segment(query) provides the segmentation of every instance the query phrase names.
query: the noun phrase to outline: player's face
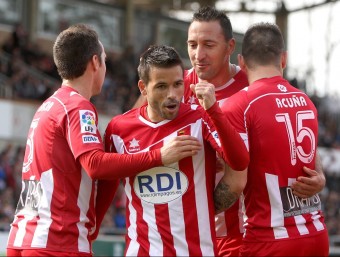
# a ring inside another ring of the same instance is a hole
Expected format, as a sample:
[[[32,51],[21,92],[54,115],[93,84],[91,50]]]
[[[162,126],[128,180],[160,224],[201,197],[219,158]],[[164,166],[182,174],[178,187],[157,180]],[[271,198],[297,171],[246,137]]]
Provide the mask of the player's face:
[[[221,27],[218,21],[202,22],[194,21],[190,26],[188,32],[188,42],[187,40],[188,53],[191,63],[200,79],[208,81],[216,86],[220,86],[227,82],[226,80],[226,71],[229,67],[230,54],[234,51],[234,41],[232,38],[232,42],[226,41]]]
[[[171,120],[177,117],[181,100],[183,96],[184,92],[184,88],[183,71],[182,67],[178,65],[171,68],[159,68],[153,67],[150,71],[150,80],[146,87],[144,88],[145,90],[148,103],[148,108],[147,112],[150,119],[154,122],[159,122],[166,119]]]

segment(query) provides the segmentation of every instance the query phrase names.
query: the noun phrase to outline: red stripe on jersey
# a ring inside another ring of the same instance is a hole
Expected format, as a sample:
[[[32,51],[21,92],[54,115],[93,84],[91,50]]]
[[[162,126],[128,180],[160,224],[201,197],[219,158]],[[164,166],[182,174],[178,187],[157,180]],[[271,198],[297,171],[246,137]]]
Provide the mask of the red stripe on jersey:
[[[190,208],[196,209],[195,193],[195,189],[191,190],[189,187],[188,192],[192,193],[187,193],[183,195],[183,204],[185,224],[190,223],[195,224],[195,228],[190,228],[186,227],[185,233],[188,244],[189,254],[191,256],[201,256],[202,254],[201,249],[198,247],[200,244],[198,224],[197,215],[190,215],[191,211]],[[194,188],[194,175],[193,161],[191,157],[187,157],[179,161],[179,169],[188,171],[188,174],[191,174],[191,177],[187,176],[189,181],[189,185],[191,185],[191,188]],[[191,135],[190,126],[188,126],[178,131],[178,135]],[[185,206],[187,202],[188,206]],[[198,236],[192,236],[196,234]]]
[[[163,245],[163,256],[176,256],[176,251],[174,247],[174,241],[173,237],[171,233],[170,221],[168,204],[161,204],[156,206],[155,205],[155,210],[156,222],[158,229],[159,232],[162,239]]]
[[[36,217],[30,220],[30,222],[31,226],[25,226],[25,231],[26,229],[25,235],[23,239],[23,245],[32,245],[32,243],[33,237],[30,235],[34,235],[34,233],[37,227],[37,221],[40,219]]]
[[[241,207],[240,206],[240,201],[238,200],[227,210],[229,211],[224,213],[225,222],[227,230],[227,234],[237,235],[238,234],[242,235],[244,233],[241,233],[240,228],[240,224],[239,219],[235,220],[235,215],[238,214]],[[243,218],[241,217],[240,217],[241,219]],[[237,224],[234,224],[235,223]]]
[[[54,231],[60,231],[60,233],[65,234],[73,235],[73,237],[53,237],[49,236],[47,243],[47,247],[52,247],[56,245],[60,246],[65,245],[73,246],[73,251],[78,251],[78,242],[79,230],[76,224],[79,222],[80,210],[77,203],[78,201],[78,194],[72,194],[66,195],[65,188],[55,186],[50,208],[52,222],[49,228]],[[53,173],[53,179],[55,184],[64,183],[66,179],[58,174]],[[73,185],[75,192],[79,192],[79,183],[74,183]],[[65,217],[69,222],[70,226],[65,227],[64,223]],[[62,210],[58,209],[58,206],[65,206]],[[80,181],[80,173],[79,175],[75,181]]]
[[[159,204],[154,206],[155,210],[156,224],[159,232],[162,239],[163,247],[163,255],[166,256],[176,256],[176,251],[174,247],[174,241],[173,237],[171,233],[170,221],[168,204]],[[150,146],[150,150],[161,148],[163,146],[163,142],[159,142],[161,143],[156,144],[151,147]]]
[[[8,242],[14,242],[15,239],[18,231],[18,223],[17,225],[18,220],[16,220],[11,224],[11,228],[8,239]]]
[[[197,210],[195,197],[194,170],[192,164],[192,159],[190,156],[179,161],[179,169],[182,170],[183,168],[189,171],[190,177],[187,175],[190,187],[187,191],[187,193],[183,195],[183,208],[184,214],[185,224],[191,224],[189,232],[189,226],[186,226],[185,229],[186,238],[188,243],[189,256],[202,256],[201,248],[197,247],[200,243],[198,224],[197,215],[193,215],[192,209]]]

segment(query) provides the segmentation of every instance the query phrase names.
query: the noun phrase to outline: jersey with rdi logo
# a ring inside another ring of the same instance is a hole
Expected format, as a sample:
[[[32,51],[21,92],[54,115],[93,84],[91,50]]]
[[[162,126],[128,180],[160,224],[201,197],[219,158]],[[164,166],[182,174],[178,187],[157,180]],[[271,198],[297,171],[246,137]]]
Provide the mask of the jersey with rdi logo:
[[[216,151],[222,152],[219,146],[220,142],[213,125],[202,109],[196,110],[197,106],[181,104],[178,116],[173,120],[165,120],[158,123],[153,123],[144,118],[142,114],[146,106],[123,113],[124,119],[120,115],[113,118],[105,133],[105,148],[120,153],[127,153],[132,154],[162,147],[164,143],[179,135],[192,135],[199,139],[204,147],[195,156],[185,158],[167,167],[163,166],[150,169],[142,172],[135,176],[126,178],[124,182],[127,199],[126,223],[127,227],[127,256],[215,256],[214,242],[215,238],[213,194],[215,178]]]

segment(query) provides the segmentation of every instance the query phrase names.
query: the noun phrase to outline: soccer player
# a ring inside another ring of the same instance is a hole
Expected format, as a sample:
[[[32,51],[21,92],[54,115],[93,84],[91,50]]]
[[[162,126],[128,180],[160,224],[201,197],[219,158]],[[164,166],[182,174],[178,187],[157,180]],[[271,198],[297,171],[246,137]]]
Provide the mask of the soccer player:
[[[126,225],[127,223],[126,256],[216,256],[213,194],[215,179],[216,150],[225,159],[229,166],[243,173],[249,161],[248,153],[242,139],[224,119],[215,98],[213,85],[198,96],[206,112],[197,105],[187,105],[181,102],[184,91],[184,83],[183,78],[184,72],[183,63],[174,48],[166,46],[152,46],[142,54],[138,70],[139,78],[138,87],[147,100],[145,105],[113,118],[108,125],[105,134],[105,149],[113,152],[134,154],[159,148],[166,142],[172,138],[182,134],[196,136],[204,147],[194,158],[189,157],[169,165],[145,170],[139,174],[127,177],[124,181],[125,191],[127,196]],[[224,136],[217,135],[211,120],[219,127]],[[218,147],[221,141],[222,148]]]
[[[33,118],[28,135],[22,173],[22,189],[14,219],[9,235],[7,247],[7,256],[92,256],[90,239],[98,221],[96,217],[96,208],[101,206],[98,196],[104,197],[106,192],[102,190],[101,182],[96,179],[116,179],[132,175],[156,166],[171,164],[183,158],[191,156],[202,149],[198,140],[193,137],[186,135],[177,137],[162,147],[145,152],[133,155],[110,153],[105,153],[100,133],[97,127],[98,116],[94,106],[90,102],[91,97],[100,93],[106,71],[105,60],[105,52],[96,32],[86,25],[78,24],[71,27],[60,33],[55,42],[53,49],[54,61],[63,80],[60,88],[40,106]],[[115,188],[115,183],[110,185]]]
[[[236,183],[243,185],[247,181],[244,191],[245,217],[245,233],[240,252],[240,256],[328,256],[329,250],[328,234],[321,209],[321,201],[317,194],[308,198],[301,198],[294,195],[290,186],[298,177],[303,175],[303,165],[314,170],[318,139],[318,130],[317,111],[312,102],[305,93],[292,86],[283,77],[283,71],[287,62],[287,56],[282,35],[277,25],[268,23],[259,23],[250,27],[245,34],[242,47],[242,55],[238,55],[239,66],[246,72],[249,82],[249,86],[229,98],[221,105],[226,117],[236,128],[243,137],[250,153],[250,163],[246,175],[232,171],[222,178],[215,191],[221,201],[215,201],[217,212],[229,207],[237,197],[233,189]]]
[[[194,13],[188,32],[188,38],[187,42],[189,58],[193,67],[186,71],[184,80],[185,84],[184,97],[184,102],[187,103],[199,104],[194,91],[190,90],[190,85],[202,84],[213,84],[215,87],[216,98],[220,105],[229,97],[248,86],[248,80],[245,73],[237,65],[230,63],[230,57],[235,48],[235,40],[233,37],[232,26],[229,19],[226,14],[211,7],[203,7]],[[241,202],[237,202],[227,210],[215,216],[216,226],[218,256],[238,256],[238,251],[242,242],[243,234],[244,230],[243,225],[243,215]],[[309,197],[321,191],[325,184],[325,178],[322,169],[320,160],[317,160],[317,172],[306,167],[304,167],[305,172],[312,177],[306,177],[305,174],[298,178],[301,182],[295,181],[292,186],[295,194],[301,197]],[[217,182],[220,180],[224,173],[220,171],[217,175]]]
[[[248,80],[244,72],[237,65],[230,63],[230,57],[233,53],[235,48],[235,40],[233,37],[232,26],[228,17],[226,14],[212,7],[206,6],[195,12],[188,30],[188,39],[187,44],[189,57],[193,67],[185,71],[184,84],[185,82],[183,102],[193,104],[200,104],[194,92],[190,89],[190,85],[200,83],[209,83],[215,86],[216,99],[220,105],[229,97],[242,89],[248,85]],[[237,201],[234,205],[224,212],[215,216],[216,227],[218,256],[238,256],[238,252],[242,241],[244,229],[243,224],[242,202]],[[317,154],[317,162],[316,171],[305,167],[302,169],[311,177],[301,176],[291,186],[295,195],[302,197],[309,197],[321,191],[325,185],[325,178],[323,173],[320,159]],[[145,101],[145,97],[141,96],[133,107],[138,107]],[[216,184],[217,184],[225,172],[218,172],[216,178]],[[219,166],[223,163],[219,160]]]

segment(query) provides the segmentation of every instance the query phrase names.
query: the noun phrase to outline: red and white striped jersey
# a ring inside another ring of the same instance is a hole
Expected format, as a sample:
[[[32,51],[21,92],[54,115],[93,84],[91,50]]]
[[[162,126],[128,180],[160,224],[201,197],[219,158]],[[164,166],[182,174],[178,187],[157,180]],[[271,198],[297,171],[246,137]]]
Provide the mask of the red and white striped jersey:
[[[213,125],[204,110],[196,105],[188,105],[181,103],[178,116],[172,120],[165,120],[158,123],[153,123],[144,118],[146,105],[115,117],[110,122],[105,133],[105,147],[107,151],[132,154],[162,147],[164,143],[179,135],[187,134],[198,138],[203,147],[195,156],[185,158],[169,166],[156,167],[142,172],[135,176],[126,178],[124,182],[127,197],[126,216],[127,231],[126,242],[126,256],[216,256],[214,221],[214,208],[213,197],[216,163],[216,150],[221,154],[220,142]]]
[[[309,236],[314,235],[326,229],[323,219],[320,199],[317,194],[305,200],[293,195],[290,185],[299,176],[303,176],[303,165],[315,170],[315,159],[318,135],[317,110],[306,94],[292,86],[281,76],[257,80],[248,87],[228,99],[222,106],[222,110],[227,114],[226,116],[242,135],[250,152],[250,164],[248,168],[248,178],[244,193],[245,212],[246,218],[244,239],[248,241],[269,241],[281,239],[294,239],[305,235]]]
[[[239,239],[240,233],[244,232],[243,224],[243,220],[242,201],[240,203],[239,199],[234,205],[224,212],[222,212],[215,216],[215,220],[216,232],[217,237],[232,236],[230,237],[237,236]],[[247,86],[248,86],[248,81],[245,73],[237,66],[237,72],[233,78],[229,80],[226,84],[220,87],[216,88],[215,95],[216,93],[216,99],[220,106],[231,96]],[[185,76],[184,80],[185,84],[184,101],[186,103],[195,104],[199,104],[198,100],[195,95],[190,88],[190,84],[195,84],[199,82],[199,79],[196,72],[194,68],[185,71]],[[216,185],[220,180],[224,173],[217,173],[216,178]]]
[[[95,225],[94,200],[96,184],[81,167],[77,159],[82,153],[96,149],[103,149],[102,139],[97,127],[98,117],[94,107],[90,102],[70,87],[63,86],[42,104],[35,114],[29,130],[23,166],[22,173],[22,190],[8,240],[8,248],[23,249],[41,248],[46,250],[79,253],[91,253],[91,245],[88,239],[88,235]]]

